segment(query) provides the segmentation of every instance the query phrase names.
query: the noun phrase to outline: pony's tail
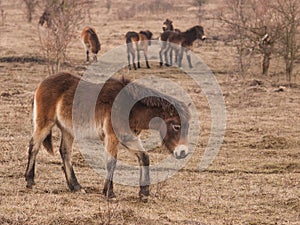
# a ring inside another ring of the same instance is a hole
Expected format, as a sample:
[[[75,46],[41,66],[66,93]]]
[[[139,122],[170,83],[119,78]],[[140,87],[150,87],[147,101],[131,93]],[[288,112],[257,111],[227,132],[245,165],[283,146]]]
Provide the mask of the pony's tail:
[[[128,44],[132,42],[131,37],[132,36],[126,36],[126,44]]]
[[[92,39],[91,37],[92,47],[92,52],[96,54],[98,53],[98,52],[101,48],[100,42],[97,35],[93,29],[91,28],[89,29],[88,30],[88,31],[91,35]]]
[[[54,155],[54,152],[52,142],[52,131],[51,129],[49,133],[43,141],[43,145],[46,149],[49,154]],[[33,98],[32,100],[32,108],[34,108],[34,107],[35,102]]]
[[[139,41],[139,34],[135,32],[131,32],[133,31],[129,32],[128,32],[125,37],[126,39],[126,44],[132,43],[132,38],[136,39],[135,40],[135,41]]]
[[[44,140],[43,143],[43,145],[46,149],[49,154],[54,155],[53,145],[52,144],[52,130],[51,130]]]

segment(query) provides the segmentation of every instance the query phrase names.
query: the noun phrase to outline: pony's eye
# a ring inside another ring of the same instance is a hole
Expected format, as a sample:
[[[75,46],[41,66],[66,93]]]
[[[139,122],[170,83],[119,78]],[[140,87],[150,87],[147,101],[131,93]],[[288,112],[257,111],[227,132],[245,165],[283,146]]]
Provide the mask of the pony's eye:
[[[175,125],[177,124],[173,125],[173,128],[175,131],[179,131],[181,127],[180,125]]]

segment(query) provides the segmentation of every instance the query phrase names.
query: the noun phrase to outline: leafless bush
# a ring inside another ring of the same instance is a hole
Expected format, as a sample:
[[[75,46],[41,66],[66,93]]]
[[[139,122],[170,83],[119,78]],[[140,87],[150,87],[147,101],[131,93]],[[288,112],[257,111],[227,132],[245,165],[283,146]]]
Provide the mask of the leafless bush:
[[[300,16],[299,18],[300,12],[300,2],[297,0],[276,0],[273,7],[274,13],[277,17],[281,27],[280,32],[278,39],[278,51],[283,58],[285,62],[285,68],[286,80],[291,83],[294,69],[295,62],[300,58]]]
[[[85,9],[91,4],[91,1],[83,0],[45,0],[45,11],[47,16],[44,18],[46,23],[39,29],[41,47],[44,54],[48,62],[48,70],[50,74],[56,73],[60,70],[62,65],[65,61],[67,57],[66,53],[68,48],[77,35],[77,31],[80,24],[83,22],[86,11]]]
[[[203,19],[204,10],[203,12],[203,6],[206,2],[208,0],[194,0],[193,4],[196,8],[197,6],[198,11],[197,12],[197,16],[199,23],[200,25]]]
[[[30,23],[32,20],[33,13],[34,13],[37,6],[39,2],[39,0],[23,0],[24,4],[25,4],[26,10],[27,21]]]
[[[238,55],[237,59],[239,72],[243,77],[251,66],[251,60],[253,59],[253,55],[258,53],[262,55],[262,74],[267,76],[271,59],[271,56],[277,53],[283,57],[286,63],[286,76],[288,81],[290,81],[294,63],[299,56],[300,45],[299,38],[297,40],[297,33],[300,27],[300,19],[296,16],[300,14],[300,2],[296,0],[278,0],[274,1],[270,0],[226,0],[221,15],[219,16],[219,20],[225,23],[228,27],[230,31],[235,37],[235,44]]]

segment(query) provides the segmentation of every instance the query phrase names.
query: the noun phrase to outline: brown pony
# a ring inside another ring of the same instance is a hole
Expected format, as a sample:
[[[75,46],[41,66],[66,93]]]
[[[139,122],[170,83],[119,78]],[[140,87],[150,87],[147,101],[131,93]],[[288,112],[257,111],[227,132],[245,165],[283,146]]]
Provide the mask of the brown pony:
[[[172,32],[178,32],[178,33],[181,32],[179,29],[174,29],[173,22],[172,20],[168,19],[167,19],[163,22],[163,26],[162,28],[164,33],[160,35],[163,36],[163,39],[166,40],[168,39],[168,36],[172,34]],[[170,60],[170,65],[172,65],[173,54],[173,50],[174,49],[170,48],[163,54],[168,55],[169,52],[169,54]],[[175,56],[175,63],[177,59],[177,56]],[[168,63],[167,63],[166,64],[168,67],[169,65]],[[173,31],[171,32],[168,31]]]
[[[177,61],[179,67],[181,67],[182,63],[183,53],[185,51],[187,56],[187,60],[189,64],[189,67],[192,68],[192,66],[190,54],[190,48],[192,47],[193,43],[196,39],[199,39],[203,41],[206,39],[204,32],[203,27],[197,25],[183,32],[166,31],[162,33],[160,38],[161,42],[161,49],[159,53],[160,59],[160,66],[164,65],[163,64],[163,60],[162,55],[164,54],[167,67],[168,66],[172,65],[172,57],[170,57],[170,65],[169,63],[167,54],[169,50],[175,50],[176,54],[176,63]]]
[[[94,55],[93,59],[95,63],[97,60],[97,54],[100,50],[101,49],[101,45],[100,43],[97,35],[95,29],[87,26],[87,27],[84,28],[81,34],[81,39],[85,47],[86,53],[86,62],[89,62],[89,52],[91,51]]]
[[[118,145],[120,143],[137,156],[140,166],[140,190],[139,194],[142,199],[146,200],[149,195],[149,186],[150,182],[149,171],[149,157],[146,151],[143,147],[139,135],[142,130],[148,130],[151,122],[151,129],[155,129],[160,132],[163,143],[174,157],[178,159],[185,158],[188,153],[188,133],[190,114],[188,107],[182,102],[156,91],[134,83],[124,79],[117,80],[112,78],[108,80],[103,84],[96,84],[81,80],[81,78],[67,73],[58,73],[60,74],[50,76],[40,83],[35,93],[33,107],[33,118],[34,130],[29,145],[29,151],[28,162],[25,176],[28,188],[32,188],[34,184],[34,174],[36,157],[42,143],[49,153],[54,154],[52,145],[51,130],[56,124],[61,131],[61,143],[59,149],[63,163],[63,169],[66,177],[67,183],[71,191],[77,191],[83,188],[78,182],[73,169],[71,161],[72,146],[75,135],[74,127],[82,133],[88,136],[90,129],[96,130],[96,137],[104,141],[107,158],[106,166],[107,174],[103,190],[103,194],[109,198],[114,197],[113,186],[113,176],[117,161]],[[124,94],[120,101],[121,105],[117,105],[119,110],[116,115],[117,123],[117,127],[113,127],[112,112],[113,103],[116,101],[116,96],[120,96],[121,90]],[[128,106],[128,102],[135,102],[128,117],[123,121],[124,115],[122,110]],[[124,129],[126,123],[130,127],[129,130]],[[91,100],[92,96],[96,96],[95,101]],[[76,122],[76,112],[79,116]],[[158,117],[162,120],[152,120]],[[81,91],[77,90],[80,84]],[[140,96],[149,96],[143,98]]]
[[[148,31],[141,31],[138,33],[133,31],[127,32],[125,36],[125,40],[127,47],[127,48],[128,68],[131,69],[130,60],[130,54],[132,58],[132,62],[134,69],[137,69],[135,62],[135,53],[137,53],[138,63],[138,68],[141,68],[140,63],[140,51],[143,51],[146,63],[147,68],[150,68],[148,61],[148,48],[151,44],[152,32]]]
[[[163,23],[163,28],[162,26],[163,31],[169,31],[182,32],[178,29],[174,29],[173,22],[172,20],[166,19]]]

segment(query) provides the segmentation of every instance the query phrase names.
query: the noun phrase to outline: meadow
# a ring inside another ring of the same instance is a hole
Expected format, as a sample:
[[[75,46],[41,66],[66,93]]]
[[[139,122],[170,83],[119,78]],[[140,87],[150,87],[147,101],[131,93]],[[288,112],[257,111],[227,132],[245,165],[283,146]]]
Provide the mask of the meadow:
[[[74,145],[73,162],[77,177],[87,193],[70,193],[61,166],[61,160],[58,150],[60,139],[59,129],[55,129],[53,139],[56,155],[51,157],[43,148],[38,154],[36,169],[36,184],[33,189],[27,189],[24,175],[27,162],[27,151],[32,129],[32,100],[37,84],[49,75],[46,64],[40,49],[38,21],[41,11],[35,13],[32,23],[27,23],[23,9],[8,1],[3,4],[6,15],[4,22],[0,27],[0,200],[0,224],[154,224],[188,224],[192,225],[217,224],[300,224],[300,85],[298,79],[289,86],[284,79],[284,75],[279,71],[284,71],[282,62],[278,59],[272,62],[269,77],[260,76],[259,61],[245,78],[236,73],[236,53],[232,42],[225,41],[227,33],[217,21],[203,19],[202,23],[207,37],[218,36],[225,38],[194,43],[193,52],[206,63],[214,75],[222,91],[226,109],[226,127],[224,140],[218,154],[212,164],[205,171],[199,171],[198,166],[211,134],[211,112],[205,93],[179,69],[174,67],[160,67],[158,63],[150,59],[151,69],[146,69],[144,62],[141,69],[128,71],[126,67],[119,71],[116,76],[124,74],[134,79],[150,76],[166,78],[178,83],[190,96],[199,112],[201,131],[195,152],[189,162],[169,179],[150,186],[151,194],[148,203],[141,202],[138,197],[138,187],[115,184],[115,191],[117,198],[113,201],[107,201],[101,194],[104,178],[98,174],[87,164],[78,147]],[[113,1],[109,12],[103,2],[99,0],[90,13],[91,18],[86,20],[78,30],[78,37],[68,50],[68,61],[62,69],[81,76],[89,66],[85,62],[85,54],[83,46],[79,39],[81,28],[87,25],[94,26],[100,38],[101,48],[98,57],[124,43],[124,34],[128,31],[151,30],[157,39],[162,31],[162,22],[167,18],[171,18],[177,28],[184,30],[199,23],[192,1],[164,1],[173,4],[172,10],[146,8],[138,1]],[[150,153],[151,164],[155,164],[162,158],[168,156],[166,151],[159,148]],[[121,149],[120,158],[138,166],[137,161]],[[213,12],[221,1],[213,0],[208,3],[207,10]],[[127,15],[135,4],[140,7],[133,17]],[[295,69],[299,74],[299,62]]]

